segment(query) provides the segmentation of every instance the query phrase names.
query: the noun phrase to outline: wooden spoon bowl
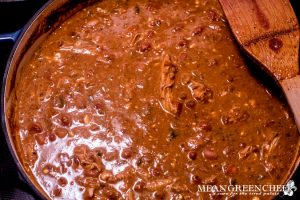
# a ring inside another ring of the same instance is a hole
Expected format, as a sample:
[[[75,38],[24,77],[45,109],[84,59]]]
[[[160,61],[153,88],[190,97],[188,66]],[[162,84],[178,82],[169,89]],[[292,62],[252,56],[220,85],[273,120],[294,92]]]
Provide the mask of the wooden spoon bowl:
[[[295,120],[299,130],[300,130],[300,87],[299,64],[299,25],[296,16],[290,3],[288,0],[231,0],[219,0],[234,35],[241,46],[252,58],[259,63],[261,67],[279,83],[286,97],[294,115]]]

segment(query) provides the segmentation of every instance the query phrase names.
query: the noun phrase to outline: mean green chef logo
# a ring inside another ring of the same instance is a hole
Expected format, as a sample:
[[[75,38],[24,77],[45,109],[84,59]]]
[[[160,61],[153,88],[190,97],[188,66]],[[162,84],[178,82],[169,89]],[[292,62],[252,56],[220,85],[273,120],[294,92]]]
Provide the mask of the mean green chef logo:
[[[286,196],[293,196],[295,191],[297,190],[297,188],[294,181],[290,180],[286,185],[199,185],[198,190],[198,192],[202,193],[203,192],[209,192],[213,194],[214,195],[227,195],[232,196],[241,195],[262,196],[267,196],[271,195],[273,196],[280,195],[281,197]]]
[[[287,196],[293,196],[294,193],[297,189],[293,180],[290,180],[287,184],[283,189],[283,194]]]

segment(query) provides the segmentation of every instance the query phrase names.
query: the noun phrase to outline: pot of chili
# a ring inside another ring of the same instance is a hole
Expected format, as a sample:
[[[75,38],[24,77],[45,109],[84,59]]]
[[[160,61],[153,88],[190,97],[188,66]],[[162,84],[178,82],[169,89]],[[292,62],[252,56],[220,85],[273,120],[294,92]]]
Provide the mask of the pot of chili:
[[[158,1],[101,1],[71,0],[56,0],[47,2],[22,30],[1,38],[15,41],[15,45],[6,67],[2,89],[1,104],[2,124],[11,153],[22,175],[40,198],[54,199],[59,198],[79,199],[83,198],[136,199],[181,199],[216,198],[211,193],[205,194],[197,192],[200,185],[235,184],[282,184],[287,182],[296,170],[299,163],[299,135],[289,109],[256,80],[246,67],[235,46],[217,1],[167,1],[162,3]]]

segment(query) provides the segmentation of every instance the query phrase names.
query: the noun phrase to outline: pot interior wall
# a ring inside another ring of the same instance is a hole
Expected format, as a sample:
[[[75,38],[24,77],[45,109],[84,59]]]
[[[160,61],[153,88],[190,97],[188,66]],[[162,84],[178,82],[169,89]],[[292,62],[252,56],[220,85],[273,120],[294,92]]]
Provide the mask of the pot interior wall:
[[[13,112],[14,106],[12,102],[16,98],[15,89],[18,84],[19,75],[23,67],[32,57],[34,52],[50,33],[68,18],[81,9],[95,2],[95,0],[57,0],[53,1],[49,1],[30,21],[25,27],[14,47],[6,68],[4,80],[5,86],[2,90],[2,117],[6,117],[2,119],[4,128],[6,128],[5,132],[7,141],[11,152],[16,163],[20,171],[24,178],[28,183],[40,196],[49,198],[41,187],[33,177],[30,171],[26,166],[19,154],[17,153],[21,151],[21,147],[17,143],[18,137],[13,136],[12,132],[15,127],[12,122],[14,117]]]

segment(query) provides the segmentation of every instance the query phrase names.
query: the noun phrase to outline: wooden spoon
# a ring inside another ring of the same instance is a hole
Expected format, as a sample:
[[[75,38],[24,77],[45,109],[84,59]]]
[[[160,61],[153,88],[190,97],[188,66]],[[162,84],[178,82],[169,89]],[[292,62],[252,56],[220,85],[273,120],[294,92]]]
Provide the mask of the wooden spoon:
[[[295,14],[289,0],[219,0],[235,37],[244,50],[262,66],[264,70],[272,76],[279,84],[283,90],[294,115],[295,120],[299,130],[300,130],[300,87],[299,64],[299,25]]]

